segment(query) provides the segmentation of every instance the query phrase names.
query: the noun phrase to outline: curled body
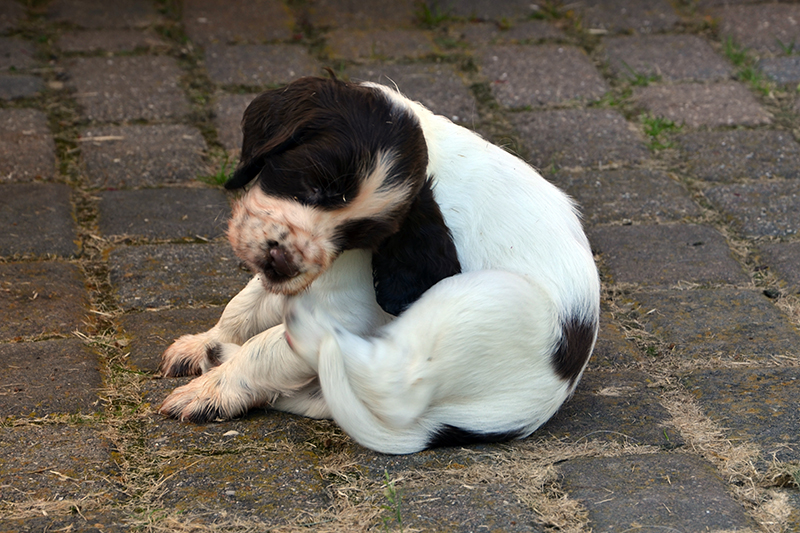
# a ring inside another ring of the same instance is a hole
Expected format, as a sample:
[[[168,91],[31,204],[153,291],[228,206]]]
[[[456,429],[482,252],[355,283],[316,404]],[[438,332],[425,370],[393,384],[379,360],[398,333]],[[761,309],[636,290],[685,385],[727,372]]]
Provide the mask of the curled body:
[[[600,285],[592,254],[573,201],[523,161],[389,88],[371,84],[350,84],[335,79],[303,78],[282,89],[266,92],[252,102],[244,116],[242,161],[226,187],[240,188],[253,183],[237,202],[227,232],[235,252],[256,274],[246,288],[229,303],[216,326],[207,332],[181,337],[163,354],[163,375],[202,374],[164,400],[160,411],[173,417],[198,421],[233,417],[262,404],[309,417],[331,417],[360,444],[384,453],[411,453],[428,447],[524,438],[548,420],[574,391],[592,352],[598,327]]]

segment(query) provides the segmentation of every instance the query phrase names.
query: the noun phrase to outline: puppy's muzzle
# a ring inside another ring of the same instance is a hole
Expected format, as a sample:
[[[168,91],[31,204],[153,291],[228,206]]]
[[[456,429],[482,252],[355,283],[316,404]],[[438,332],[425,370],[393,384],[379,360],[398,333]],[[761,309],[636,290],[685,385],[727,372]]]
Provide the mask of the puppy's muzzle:
[[[263,272],[274,281],[296,277],[300,271],[298,267],[294,262],[290,253],[288,253],[284,247],[274,241],[269,241],[267,253],[260,267]]]

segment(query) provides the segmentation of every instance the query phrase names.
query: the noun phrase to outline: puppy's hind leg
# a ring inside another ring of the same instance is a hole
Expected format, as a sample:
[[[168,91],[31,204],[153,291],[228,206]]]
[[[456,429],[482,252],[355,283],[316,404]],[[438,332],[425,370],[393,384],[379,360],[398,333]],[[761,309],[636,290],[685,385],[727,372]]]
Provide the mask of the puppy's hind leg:
[[[163,376],[172,377],[202,374],[226,361],[250,337],[281,322],[285,297],[267,292],[264,288],[258,275],[252,278],[246,287],[229,302],[216,325],[208,331],[199,334],[182,336],[169,346],[162,356],[160,371]]]
[[[335,421],[353,438],[364,446],[386,453],[412,453],[430,446],[491,441],[526,436],[552,416],[571,391],[571,381],[558,375],[552,359],[563,336],[556,304],[545,289],[520,276],[503,272],[487,271],[458,275],[441,281],[394,321],[377,331],[373,337],[361,337],[300,305],[295,307],[292,321],[287,321],[290,339],[296,350],[312,344],[305,339],[320,338],[318,372],[322,390]]]

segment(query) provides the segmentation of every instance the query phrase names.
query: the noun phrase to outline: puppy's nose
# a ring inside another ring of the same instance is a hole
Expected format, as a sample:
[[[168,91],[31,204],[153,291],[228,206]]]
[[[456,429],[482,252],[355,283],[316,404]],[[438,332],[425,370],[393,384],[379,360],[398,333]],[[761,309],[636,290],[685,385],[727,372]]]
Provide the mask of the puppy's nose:
[[[298,269],[287,256],[285,250],[279,245],[270,243],[269,253],[269,257],[268,261],[271,267],[278,273],[287,277],[295,277],[298,273]]]

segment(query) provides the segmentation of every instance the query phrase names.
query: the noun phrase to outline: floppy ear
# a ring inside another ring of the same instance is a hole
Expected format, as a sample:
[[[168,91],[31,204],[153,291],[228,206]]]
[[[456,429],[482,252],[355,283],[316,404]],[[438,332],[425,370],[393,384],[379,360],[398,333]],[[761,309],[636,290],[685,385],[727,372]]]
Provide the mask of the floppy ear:
[[[266,91],[258,96],[248,105],[242,120],[243,141],[240,161],[232,176],[225,184],[226,189],[235,189],[243,187],[257,176],[263,168],[267,159],[286,151],[302,143],[304,126],[314,119],[316,110],[311,97],[320,85],[329,81],[310,77],[301,79],[283,88]]]
[[[431,287],[444,278],[460,273],[461,268],[452,236],[445,223],[438,205],[434,198],[429,178],[413,202],[406,218],[399,230],[384,241],[373,254],[372,265],[377,300],[380,306],[388,313],[398,315],[419,298]]]

